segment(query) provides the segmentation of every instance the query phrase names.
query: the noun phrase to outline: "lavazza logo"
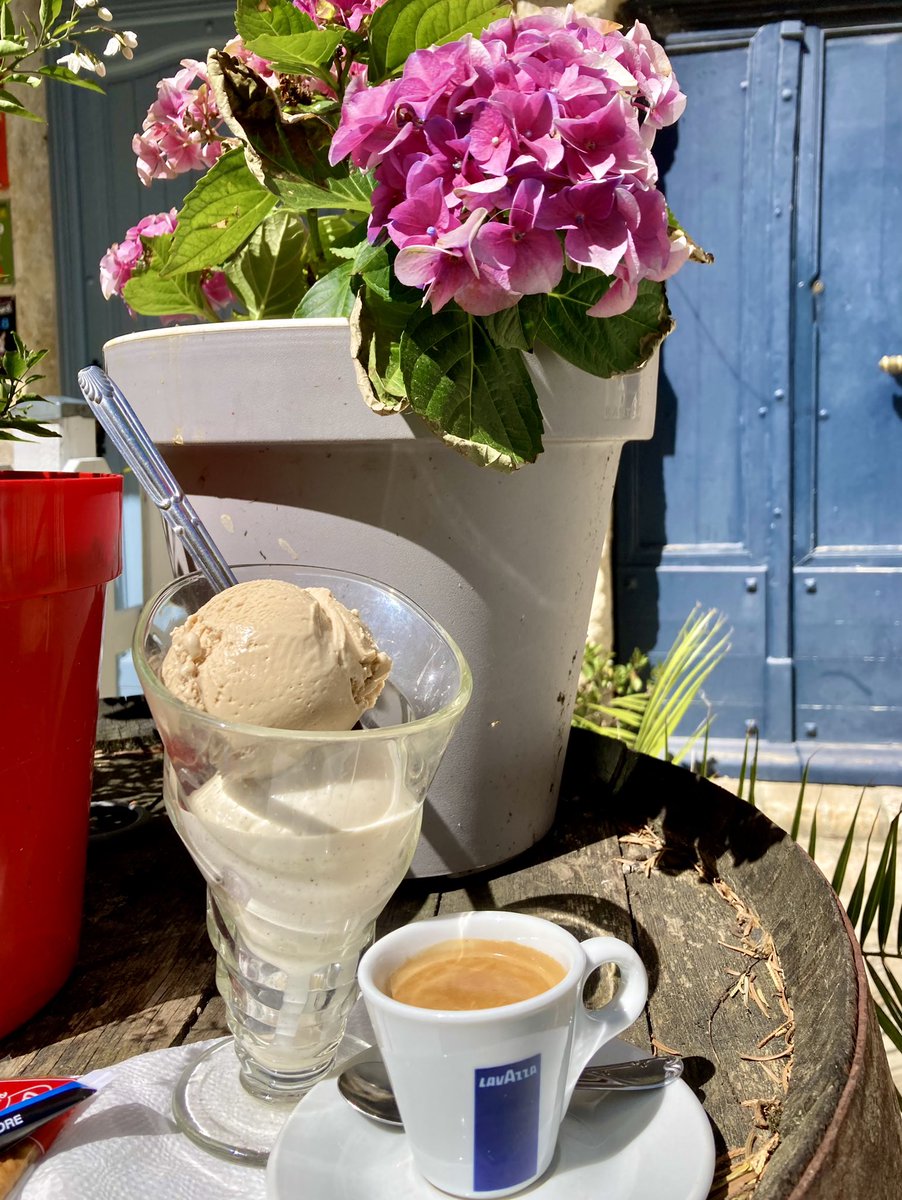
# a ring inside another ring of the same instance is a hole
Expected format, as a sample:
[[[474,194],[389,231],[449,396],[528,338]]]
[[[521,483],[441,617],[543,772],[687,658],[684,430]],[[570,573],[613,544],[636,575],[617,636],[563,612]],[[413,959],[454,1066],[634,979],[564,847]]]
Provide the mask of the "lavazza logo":
[[[539,1070],[538,1063],[534,1061],[528,1065],[519,1068],[509,1067],[501,1073],[493,1074],[478,1074],[478,1088],[484,1088],[502,1086],[528,1079],[537,1075]]]

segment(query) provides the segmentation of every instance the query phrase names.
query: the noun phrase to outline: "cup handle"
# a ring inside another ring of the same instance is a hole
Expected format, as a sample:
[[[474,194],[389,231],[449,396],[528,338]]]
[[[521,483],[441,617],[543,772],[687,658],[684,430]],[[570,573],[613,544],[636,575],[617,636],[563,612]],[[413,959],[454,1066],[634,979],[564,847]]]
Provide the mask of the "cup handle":
[[[648,987],[647,973],[639,956],[628,944],[614,937],[600,937],[585,940],[579,945],[586,959],[575,1016],[573,1041],[565,1093],[565,1104],[569,1102],[579,1074],[600,1047],[627,1028],[641,1015],[647,999]],[[595,969],[608,963],[614,963],[620,970],[621,977],[617,992],[613,999],[599,1010],[588,1010],[582,1002],[582,991],[589,976]]]

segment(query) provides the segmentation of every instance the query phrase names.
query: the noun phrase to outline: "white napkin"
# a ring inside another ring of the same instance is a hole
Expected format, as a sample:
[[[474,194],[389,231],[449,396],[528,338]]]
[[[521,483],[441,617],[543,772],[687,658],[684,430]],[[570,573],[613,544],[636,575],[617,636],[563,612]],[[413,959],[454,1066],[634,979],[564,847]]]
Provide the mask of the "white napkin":
[[[260,1168],[227,1162],[195,1146],[175,1125],[170,1113],[173,1089],[184,1068],[199,1057],[214,1042],[205,1042],[137,1056],[109,1069],[109,1077],[97,1094],[80,1107],[34,1170],[24,1178],[14,1200],[265,1200],[265,1170]]]

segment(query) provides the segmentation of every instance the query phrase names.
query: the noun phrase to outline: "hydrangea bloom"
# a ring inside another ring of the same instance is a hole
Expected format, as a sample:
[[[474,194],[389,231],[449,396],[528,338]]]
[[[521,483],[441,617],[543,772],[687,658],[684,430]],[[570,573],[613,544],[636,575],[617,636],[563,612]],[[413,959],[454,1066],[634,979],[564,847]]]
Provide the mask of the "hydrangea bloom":
[[[150,107],[143,123],[143,132],[134,136],[131,147],[137,158],[137,171],[142,182],[148,187],[154,178],[171,179],[187,171],[209,168],[222,153],[222,139],[219,131],[221,117],[209,87],[204,64],[191,59],[182,59],[182,69],[173,77],[165,78],[157,84],[157,99]]]
[[[566,263],[595,268],[614,278],[611,286],[590,314],[607,317],[630,309],[642,279],[664,280],[689,257],[685,238],[670,239],[665,199],[657,188],[657,169],[651,150],[657,130],[676,121],[686,104],[666,55],[639,22],[625,35],[613,24],[566,10],[546,9],[533,17],[495,21],[482,35],[411,54],[400,78],[347,95],[329,157],[334,164],[349,155],[357,167],[373,169],[377,180],[368,232],[372,241],[384,232],[399,249],[394,270],[400,281],[423,288],[435,312],[453,298],[467,311],[485,315],[513,305],[524,295],[548,293],[559,281]]]
[[[294,7],[308,16],[320,27],[328,23],[342,25],[354,31],[358,30],[363,20],[374,12],[386,0],[293,0]]]
[[[113,244],[100,261],[100,279],[103,296],[108,300],[113,296],[121,296],[126,285],[144,257],[142,238],[149,239],[174,232],[178,222],[176,208],[169,211],[146,216],[134,226],[128,229],[122,242]],[[201,282],[201,288],[208,302],[215,311],[223,312],[235,299],[223,272],[210,272]],[[192,318],[174,316],[164,321],[181,321]]]

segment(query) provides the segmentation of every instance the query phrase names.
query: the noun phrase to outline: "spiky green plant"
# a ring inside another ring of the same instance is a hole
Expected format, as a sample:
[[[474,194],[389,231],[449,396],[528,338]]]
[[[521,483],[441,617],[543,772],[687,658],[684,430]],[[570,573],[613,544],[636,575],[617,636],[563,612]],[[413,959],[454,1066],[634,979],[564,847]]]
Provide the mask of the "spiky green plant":
[[[845,908],[860,944],[872,985],[871,989],[880,1026],[891,1043],[902,1053],[902,910],[894,926],[898,829],[901,811],[891,820],[874,875],[868,884],[870,850],[877,819],[876,814],[868,832],[863,862]],[[863,789],[842,846],[831,880],[831,885],[838,897],[845,882],[864,795]],[[805,807],[805,793],[811,760],[804,767],[790,833],[794,840],[798,841]],[[817,804],[814,804],[807,841],[807,853],[817,862]],[[755,773],[757,764],[757,738],[751,761],[749,802],[754,804]],[[876,919],[877,949],[866,948],[865,944]],[[742,798],[745,780],[746,752],[736,793]],[[902,1108],[902,1094],[897,1087],[897,1097]]]
[[[635,651],[626,670],[630,685],[618,692],[612,656],[592,645],[587,646],[582,680],[573,718],[574,725],[621,741],[634,750],[657,757],[670,757],[670,746],[688,709],[700,693],[705,681],[729,650],[729,633],[723,634],[725,617],[713,609],[703,612],[697,605],[681,627],[663,661],[646,675],[643,664],[648,662],[639,651]],[[706,747],[710,715],[684,740],[672,759],[681,762],[703,735]]]

